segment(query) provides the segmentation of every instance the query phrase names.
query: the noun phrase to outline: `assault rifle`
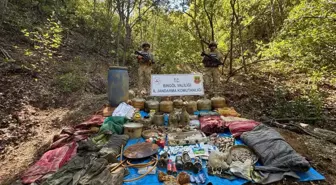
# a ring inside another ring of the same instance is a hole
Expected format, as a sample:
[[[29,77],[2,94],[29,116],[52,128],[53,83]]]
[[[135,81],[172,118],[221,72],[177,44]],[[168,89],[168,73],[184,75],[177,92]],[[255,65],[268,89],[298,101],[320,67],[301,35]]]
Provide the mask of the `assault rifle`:
[[[212,56],[207,54],[203,51],[201,54],[201,56],[205,57],[204,56],[208,58],[209,59],[211,60],[209,61],[215,65],[222,65],[222,70],[221,72],[223,76],[224,72],[224,63],[222,62],[218,59]],[[226,56],[225,58],[224,62],[226,60]]]
[[[151,59],[150,58],[149,54],[144,54],[138,51],[135,51],[135,54],[142,56],[145,63],[146,61],[146,63],[150,62]]]
[[[210,62],[216,65],[223,65],[225,64],[218,59],[210,55],[205,53],[206,52],[202,52],[201,55],[202,56],[208,57],[210,60]]]

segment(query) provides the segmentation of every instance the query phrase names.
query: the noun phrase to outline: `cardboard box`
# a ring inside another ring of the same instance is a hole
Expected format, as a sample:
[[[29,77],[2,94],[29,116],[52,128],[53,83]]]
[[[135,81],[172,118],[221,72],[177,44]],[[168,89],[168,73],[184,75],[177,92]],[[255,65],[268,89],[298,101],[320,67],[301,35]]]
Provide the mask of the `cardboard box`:
[[[116,107],[112,107],[108,105],[107,104],[103,110],[103,116],[106,117],[112,116],[113,111],[117,108]]]

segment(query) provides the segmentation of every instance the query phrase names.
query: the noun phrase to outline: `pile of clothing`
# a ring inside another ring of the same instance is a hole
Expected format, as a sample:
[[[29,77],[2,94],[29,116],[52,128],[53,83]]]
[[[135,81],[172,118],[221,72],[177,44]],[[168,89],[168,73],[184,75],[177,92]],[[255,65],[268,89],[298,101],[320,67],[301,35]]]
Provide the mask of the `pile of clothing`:
[[[52,145],[51,145],[49,149],[53,149],[64,146],[64,145],[74,141],[78,141],[86,139],[91,135],[98,132],[99,128],[102,124],[104,121],[104,117],[100,115],[95,115],[91,117],[91,118],[84,122],[74,127],[69,127],[62,129],[61,133],[57,135],[54,136]]]
[[[78,153],[72,160],[49,177],[41,185],[54,185],[75,184],[82,185],[86,184],[105,185],[122,185],[125,172],[124,167],[111,173],[111,169],[112,169],[114,165],[109,165],[110,163],[115,164],[118,162],[115,154],[120,152],[121,145],[125,145],[128,139],[128,135],[114,135],[105,147],[109,149],[111,156],[107,151],[101,152],[104,148],[97,147],[94,143],[89,140],[79,142]]]
[[[122,185],[125,170],[122,166],[111,173],[110,169],[114,166],[112,165],[119,163],[117,156],[120,152],[122,146],[125,146],[129,138],[127,135],[116,135],[121,134],[120,129],[127,120],[125,117],[110,117],[105,119],[103,116],[95,115],[88,120],[74,127],[62,129],[61,133],[55,136],[54,137],[53,142],[48,151],[35,163],[25,171],[21,178],[23,184],[40,183],[47,185],[84,184],[111,185]],[[102,126],[103,121],[105,125]]]

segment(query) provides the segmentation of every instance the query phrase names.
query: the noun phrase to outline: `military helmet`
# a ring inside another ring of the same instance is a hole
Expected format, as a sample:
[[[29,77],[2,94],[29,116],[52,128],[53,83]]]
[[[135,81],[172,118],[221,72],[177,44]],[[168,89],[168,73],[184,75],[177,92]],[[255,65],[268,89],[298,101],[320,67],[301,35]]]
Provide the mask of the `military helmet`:
[[[214,46],[217,48],[217,43],[214,41],[213,41],[209,43],[208,47],[210,48]]]
[[[141,47],[143,48],[147,46],[150,47],[150,44],[147,42],[143,42],[145,43],[142,43]]]

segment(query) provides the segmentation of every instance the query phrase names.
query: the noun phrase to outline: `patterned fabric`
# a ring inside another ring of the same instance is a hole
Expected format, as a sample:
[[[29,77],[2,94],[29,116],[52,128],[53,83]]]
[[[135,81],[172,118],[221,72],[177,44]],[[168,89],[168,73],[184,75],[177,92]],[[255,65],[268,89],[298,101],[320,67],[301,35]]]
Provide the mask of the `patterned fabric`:
[[[146,89],[144,90],[149,91],[150,87],[151,77],[152,67],[147,65],[140,65],[138,69],[138,88],[139,90]]]
[[[217,92],[219,90],[218,88],[220,81],[220,72],[218,68],[217,67],[215,68],[205,68],[204,79],[204,83],[205,91],[208,92]]]

